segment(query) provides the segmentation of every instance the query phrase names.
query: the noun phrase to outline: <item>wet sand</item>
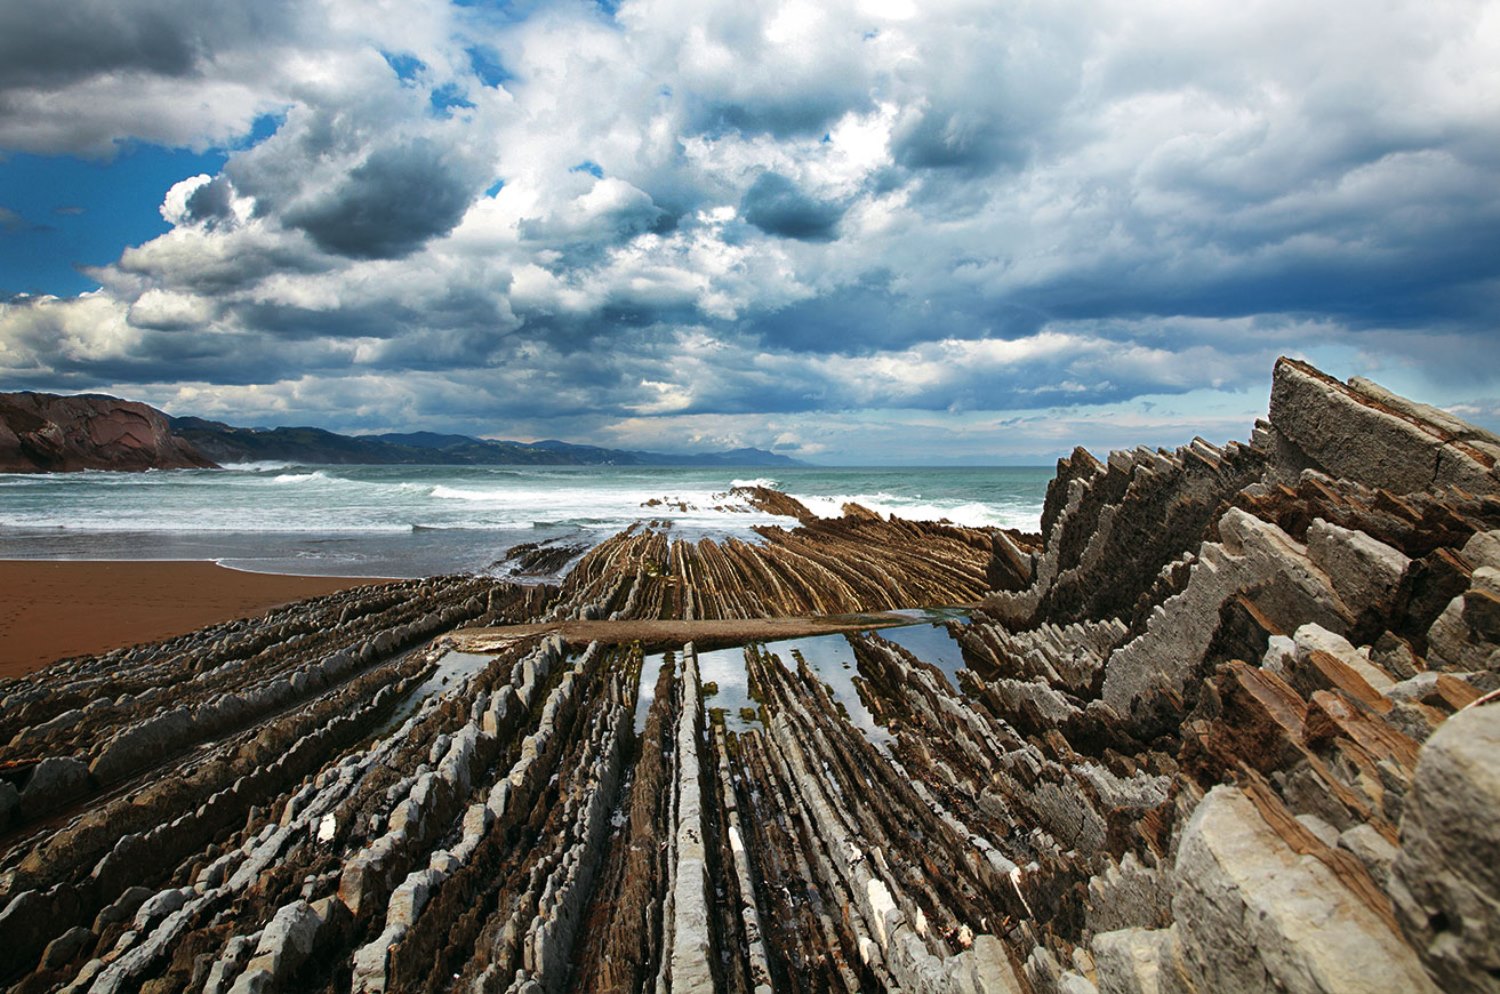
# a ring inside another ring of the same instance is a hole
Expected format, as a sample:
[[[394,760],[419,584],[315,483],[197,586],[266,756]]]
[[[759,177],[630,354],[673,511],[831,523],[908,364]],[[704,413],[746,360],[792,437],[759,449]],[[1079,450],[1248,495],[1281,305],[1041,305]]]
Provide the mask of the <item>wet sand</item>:
[[[0,677],[23,676],[59,659],[176,636],[213,623],[262,615],[275,606],[356,586],[389,581],[366,578],[312,577],[249,573],[227,569],[211,562],[101,562],[0,560]]]

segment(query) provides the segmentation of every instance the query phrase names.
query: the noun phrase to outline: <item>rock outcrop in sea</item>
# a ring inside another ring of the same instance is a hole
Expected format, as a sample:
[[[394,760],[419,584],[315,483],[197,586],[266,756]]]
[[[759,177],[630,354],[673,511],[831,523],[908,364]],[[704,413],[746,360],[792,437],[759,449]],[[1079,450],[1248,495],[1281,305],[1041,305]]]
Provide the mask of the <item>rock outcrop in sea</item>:
[[[30,392],[0,393],[0,473],[69,472],[87,469],[134,471],[153,469],[213,468],[216,464],[199,453],[192,444],[174,434],[164,414],[147,405],[100,395],[61,396]]]
[[[1270,415],[1243,444],[1073,455],[1059,463],[1038,536],[888,520],[851,505],[843,518],[763,531],[760,542],[685,543],[645,524],[596,547],[557,588],[456,576],[349,591],[161,643],[72,660],[0,688],[0,979],[18,991],[929,991],[1135,994],[1500,991],[1500,703],[1500,439],[1359,380],[1342,383],[1288,359],[1275,369]],[[898,629],[847,636],[849,698],[800,652],[749,644],[742,654],[755,705],[738,721],[718,708],[695,646],[565,641],[505,626],[551,619],[705,619],[862,611],[969,603],[971,615],[946,622],[963,668],[903,644]],[[490,651],[451,653],[480,627]]]

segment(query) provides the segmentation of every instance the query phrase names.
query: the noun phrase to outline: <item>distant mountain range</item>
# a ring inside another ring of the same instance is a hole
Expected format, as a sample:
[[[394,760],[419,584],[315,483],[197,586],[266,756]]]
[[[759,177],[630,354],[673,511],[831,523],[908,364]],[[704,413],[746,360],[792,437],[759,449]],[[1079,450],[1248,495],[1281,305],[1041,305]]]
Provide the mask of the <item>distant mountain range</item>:
[[[610,449],[551,440],[533,443],[488,440],[461,435],[422,432],[353,436],[311,427],[243,428],[195,417],[173,418],[147,405],[98,394],[68,396],[23,392],[0,394],[0,472],[62,472],[89,469],[136,471],[150,469],[211,468],[218,464],[270,461],[314,464],[577,465],[743,467],[787,467],[807,464],[782,455],[753,448],[689,455]]]
[[[346,435],[312,427],[242,428],[194,417],[168,418],[173,433],[192,444],[203,455],[219,464],[267,461],[280,461],[312,464],[554,465],[790,467],[806,464],[786,456],[754,448],[688,455],[674,455],[644,451],[611,449],[549,440],[531,443],[482,439],[464,435],[426,432]]]

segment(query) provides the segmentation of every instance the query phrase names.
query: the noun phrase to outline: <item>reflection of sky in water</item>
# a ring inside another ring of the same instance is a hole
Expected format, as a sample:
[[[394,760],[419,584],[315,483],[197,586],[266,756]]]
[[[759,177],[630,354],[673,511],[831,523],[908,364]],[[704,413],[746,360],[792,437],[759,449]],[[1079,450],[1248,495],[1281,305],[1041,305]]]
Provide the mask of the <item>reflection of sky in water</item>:
[[[426,699],[434,694],[455,689],[466,679],[482,671],[486,665],[498,657],[493,653],[469,653],[450,650],[438,660],[436,668],[425,681],[407,694],[385,726],[387,730],[396,727],[417,710]]]
[[[892,738],[861,702],[853,681],[857,675],[854,653],[843,635],[828,635],[761,643],[763,652],[775,655],[790,672],[796,673],[795,652],[800,652],[807,665],[847,712],[850,722],[875,743],[887,743]],[[740,714],[743,708],[758,710],[758,703],[751,697],[743,646],[702,652],[697,655],[702,684],[717,684],[717,691],[703,700],[706,709],[723,708],[726,729],[735,733],[762,727],[758,717],[748,720]],[[942,670],[957,689],[957,671],[964,666],[959,646],[952,639],[943,623],[952,618],[966,618],[968,612],[924,609],[898,612],[927,622],[875,632]],[[655,678],[666,656],[659,653],[645,657],[636,712],[636,731],[642,730],[654,693]]]
[[[953,689],[958,690],[957,671],[966,667],[959,644],[952,637],[943,621],[929,624],[914,625],[876,631],[875,634],[906,649],[919,659],[935,666],[944,673]]]
[[[717,693],[704,697],[705,708],[725,708],[725,729],[740,733],[752,727],[760,727],[759,719],[747,723],[740,715],[741,708],[758,706],[749,694],[748,677],[742,646],[698,653],[700,679],[704,684],[715,683],[718,687]]]
[[[644,656],[639,678],[639,686],[634,718],[634,730],[637,735],[643,734],[649,711],[654,699],[656,684],[666,657],[662,654]]]
[[[775,655],[790,672],[795,672],[797,664],[793,652],[800,652],[808,666],[829,689],[834,699],[844,706],[851,722],[874,741],[883,742],[890,738],[860,701],[852,680],[856,674],[853,652],[843,635],[828,635],[763,643],[764,653]],[[736,647],[700,653],[698,657],[701,681],[718,685],[717,693],[705,699],[705,707],[725,709],[725,724],[728,731],[741,732],[762,726],[758,718],[748,721],[740,713],[742,708],[758,708],[750,695],[744,648]]]

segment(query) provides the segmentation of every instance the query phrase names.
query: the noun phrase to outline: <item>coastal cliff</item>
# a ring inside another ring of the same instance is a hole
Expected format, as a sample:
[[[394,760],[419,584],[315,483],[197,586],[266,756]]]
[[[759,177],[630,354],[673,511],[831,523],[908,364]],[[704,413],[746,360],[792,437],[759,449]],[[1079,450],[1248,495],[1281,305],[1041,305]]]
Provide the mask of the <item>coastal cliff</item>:
[[[197,451],[192,444],[174,434],[165,415],[145,404],[99,395],[60,396],[40,393],[0,393],[0,472],[15,473],[44,472],[73,472],[87,469],[129,471],[157,469],[211,468],[216,465]]]
[[[745,542],[684,542],[647,522],[595,547],[557,587],[456,576],[352,590],[171,640],[63,662],[0,690],[0,977],[19,991],[1001,991],[1013,994],[1185,994],[1500,991],[1500,614],[1500,438],[1361,381],[1341,382],[1288,359],[1274,370],[1269,417],[1244,442],[1061,459],[1037,535],[891,520],[851,504],[840,519],[818,520],[772,491],[749,495],[804,522]],[[876,626],[844,636],[848,673],[823,670],[799,648],[750,642],[742,652],[752,703],[738,721],[718,707],[696,638],[732,619],[837,615],[948,604],[973,608],[917,642]],[[679,634],[642,646],[649,620]]]
[[[171,417],[145,404],[99,395],[64,396],[25,392],[0,394],[0,473],[69,472],[84,470],[140,471],[154,469],[216,468],[218,464],[273,461],[317,465],[463,465],[786,467],[805,465],[784,455],[750,448],[687,455],[612,449],[554,441],[524,443],[426,432],[353,436],[311,427],[245,428],[193,417]]]

